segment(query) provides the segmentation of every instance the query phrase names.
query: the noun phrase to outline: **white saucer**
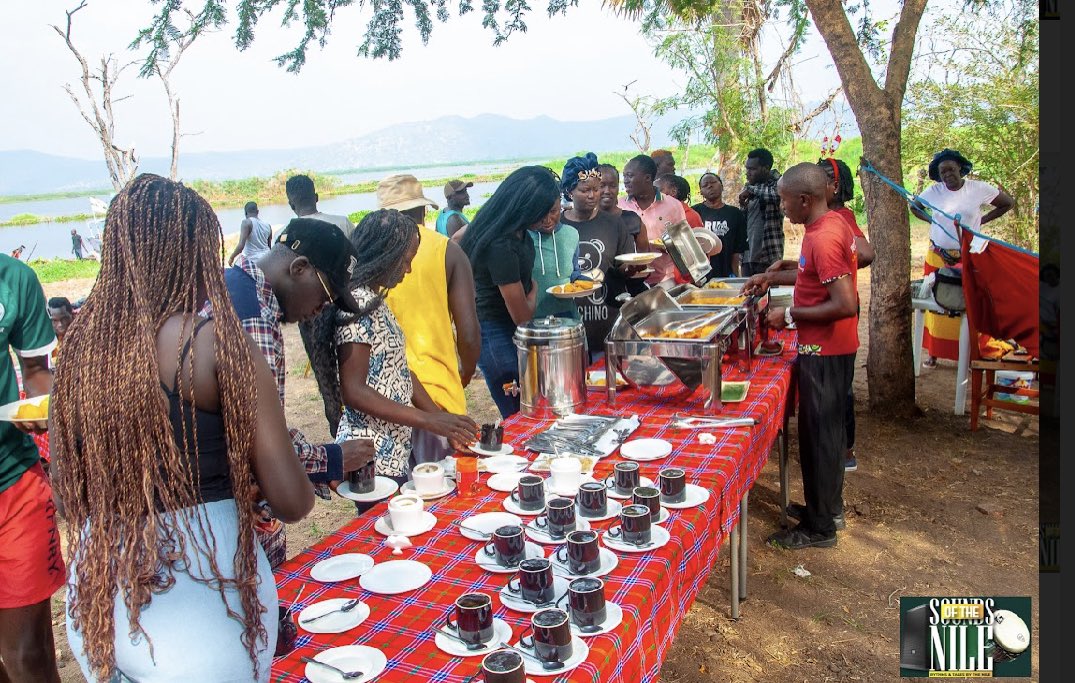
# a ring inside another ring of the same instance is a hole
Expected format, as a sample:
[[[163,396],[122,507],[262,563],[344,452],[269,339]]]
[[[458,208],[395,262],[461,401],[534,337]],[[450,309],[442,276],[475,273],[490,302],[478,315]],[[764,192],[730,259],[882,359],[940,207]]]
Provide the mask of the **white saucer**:
[[[566,542],[566,534],[563,538],[556,539],[550,536],[543,530],[539,528],[535,525],[536,520],[531,520],[524,527],[525,533],[527,537],[539,543],[548,544],[561,544]],[[579,518],[576,514],[576,523],[574,531],[584,531],[592,529],[590,523],[585,519]]]
[[[518,567],[504,567],[497,564],[495,558],[488,555],[483,548],[479,548],[474,558],[475,563],[483,569],[492,573],[513,574],[518,572]],[[527,541],[525,544],[525,559],[536,559],[545,557],[545,551],[540,545]]]
[[[468,650],[466,646],[454,639],[443,634],[447,632],[443,626],[439,629],[434,639],[436,646],[447,654],[458,657],[482,656],[501,648],[502,644],[509,641],[512,637],[512,628],[507,622],[499,618],[494,618],[494,636],[483,648],[476,650]]]
[[[506,510],[517,515],[528,516],[537,516],[542,514],[546,511],[544,507],[538,510],[531,511],[520,508],[516,502],[509,496],[503,500],[503,505]]]
[[[494,474],[487,479],[486,484],[491,490],[509,493],[517,487],[520,477],[527,476],[527,472],[520,472],[511,471],[507,472],[502,472]]]
[[[478,442],[469,446],[469,449],[475,453],[485,456],[492,456],[509,455],[513,453],[513,446],[507,443],[502,443],[500,449],[496,450],[490,450],[482,448]]]
[[[526,458],[516,455],[499,455],[479,459],[479,465],[484,471],[492,473],[511,472],[521,472],[528,466],[529,462]]]
[[[633,493],[622,495],[617,492],[613,486],[606,486],[607,493],[607,497],[623,500],[632,498]],[[649,478],[644,476],[640,476],[639,487],[654,487],[654,482]],[[612,475],[608,478],[611,479]]]
[[[588,574],[574,574],[569,571],[566,564],[563,565],[556,559],[554,554],[548,558],[552,564],[554,573],[557,575],[572,579],[584,577],[599,577],[607,575],[618,566],[618,556],[611,550],[607,548],[600,548],[600,567],[595,571]]]
[[[569,488],[558,489],[553,487],[552,481],[551,477],[546,479],[545,487],[547,494],[547,499],[550,497],[559,497],[572,498],[576,496],[582,484],[597,481],[592,475],[582,475],[577,486]]]
[[[369,616],[371,611],[369,605],[361,601],[358,606],[347,612],[328,613],[343,607],[349,600],[345,598],[335,598],[312,604],[301,611],[298,616],[298,626],[309,633],[341,633],[349,630],[361,624]],[[303,620],[316,617],[323,614],[327,615],[309,624],[302,624]]]
[[[498,591],[503,605],[510,610],[526,613],[535,613],[543,609],[554,607],[556,601],[564,597],[568,593],[569,582],[566,578],[558,576],[554,576],[554,596],[551,604],[540,607],[524,601],[508,592],[506,585]]]
[[[623,543],[609,537],[607,531],[601,535],[602,541],[607,547],[618,552],[637,553],[647,552],[661,548],[669,542],[671,538],[670,534],[663,526],[651,525],[651,539],[652,545],[640,547],[627,543]]]
[[[672,509],[686,509],[698,506],[704,503],[709,499],[710,493],[707,489],[693,484],[688,483],[685,488],[686,490],[686,497],[684,501],[679,503],[661,503],[661,506]]]
[[[345,480],[340,483],[337,488],[337,494],[343,497],[354,501],[363,502],[373,502],[385,499],[391,497],[399,489],[399,485],[395,481],[390,478],[382,476],[376,476],[374,490],[369,493],[352,493],[350,487],[350,483]]]
[[[471,516],[460,521],[461,526],[457,526],[463,536],[469,539],[484,542],[492,540],[483,534],[491,535],[495,530],[503,526],[522,525],[522,520],[514,514],[503,512],[491,512]]]
[[[405,482],[400,488],[400,493],[416,495],[425,501],[435,500],[446,496],[454,491],[456,487],[453,479],[445,478],[446,487],[437,492],[429,493],[418,493],[415,489],[413,481]]]
[[[375,678],[387,668],[387,658],[381,651],[370,647],[358,645],[350,645],[328,649],[317,654],[312,658],[346,671],[360,671],[364,674],[358,678],[350,679],[350,683],[367,683]],[[304,674],[311,683],[339,683],[344,679],[339,674],[315,664],[306,663]]]
[[[590,522],[605,521],[619,516],[622,510],[623,504],[616,500],[612,499],[607,499],[607,505],[606,514],[599,517],[582,516],[581,509],[576,503],[576,514],[577,518],[584,519]]]
[[[659,516],[657,520],[652,522],[652,524],[662,524],[669,519],[671,514],[669,510],[665,508],[662,503],[660,510]]]
[[[389,526],[390,518],[388,513],[376,520],[374,528],[377,532],[385,536],[398,535],[409,537],[417,536],[425,533],[433,529],[437,521],[437,517],[427,510],[422,510],[422,523],[420,527],[406,532],[396,530]]]
[[[352,579],[360,576],[375,565],[373,558],[364,554],[348,553],[335,556],[319,562],[311,568],[310,575],[315,580],[326,583],[342,581]]]
[[[592,633],[584,633],[572,620],[570,623],[572,635],[583,638],[587,638],[611,632],[622,623],[623,615],[622,608],[617,604],[606,599],[606,618],[600,625],[600,630]]]
[[[657,460],[668,456],[672,451],[672,444],[664,440],[648,438],[650,439],[637,439],[623,443],[620,447],[620,455],[628,460],[645,461]]]
[[[575,669],[585,661],[589,653],[589,648],[581,638],[573,633],[572,638],[572,656],[565,662],[563,667],[547,672],[542,665],[536,660],[526,656],[522,657],[526,674],[530,676],[559,676]],[[512,645],[529,653],[534,652],[528,648],[524,647],[520,644]]]
[[[411,560],[393,560],[378,564],[360,578],[360,585],[363,589],[376,594],[389,595],[402,593],[417,589],[427,583],[432,577],[432,570],[425,564]]]

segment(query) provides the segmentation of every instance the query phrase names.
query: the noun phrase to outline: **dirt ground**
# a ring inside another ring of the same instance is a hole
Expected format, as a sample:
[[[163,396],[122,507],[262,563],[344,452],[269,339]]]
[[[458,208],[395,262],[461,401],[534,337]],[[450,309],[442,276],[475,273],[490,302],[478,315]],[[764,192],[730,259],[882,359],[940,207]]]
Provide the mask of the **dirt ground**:
[[[997,413],[975,433],[969,432],[969,417],[952,414],[955,383],[955,362],[941,361],[936,369],[923,369],[917,383],[917,401],[924,415],[910,420],[894,419],[868,410],[865,362],[868,346],[866,319],[869,297],[868,270],[859,273],[864,316],[860,324],[861,347],[856,375],[858,471],[846,475],[844,492],[847,526],[834,549],[778,550],[763,543],[779,522],[779,476],[775,457],[766,464],[750,497],[748,599],[742,603],[740,620],[730,619],[730,567],[727,543],[681,626],[660,675],[663,683],[866,681],[889,681],[899,678],[899,596],[966,594],[1030,596],[1037,605],[1038,419],[1011,413]],[[303,374],[305,359],[296,329],[288,329],[288,420],[314,440],[327,438],[327,428],[314,380]],[[354,510],[347,500],[319,501],[309,517],[288,529],[289,557],[349,521]],[[83,680],[67,648],[63,623],[63,591],[52,600],[63,683]],[[497,415],[481,380],[467,390],[471,415],[480,421]],[[791,498],[802,502],[794,419],[791,431]],[[73,281],[46,286],[49,295],[81,296],[92,283]],[[916,230],[913,246],[913,273],[920,273],[925,250],[924,231]],[[789,230],[788,257],[798,254],[798,235]],[[811,573],[804,579],[792,572],[800,564]],[[1035,608],[1031,642],[1037,641],[1038,622]],[[1037,650],[1033,651],[1034,681],[1038,678]]]

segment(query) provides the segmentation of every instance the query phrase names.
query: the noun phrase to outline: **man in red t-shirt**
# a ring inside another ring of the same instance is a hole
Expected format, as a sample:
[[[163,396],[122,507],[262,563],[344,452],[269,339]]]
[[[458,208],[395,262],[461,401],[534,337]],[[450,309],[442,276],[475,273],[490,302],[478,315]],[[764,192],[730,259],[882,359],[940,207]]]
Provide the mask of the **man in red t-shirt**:
[[[824,171],[814,164],[802,163],[787,171],[777,185],[783,211],[792,222],[806,225],[796,277],[793,306],[770,308],[768,323],[779,330],[794,322],[798,332],[798,435],[806,506],[798,527],[770,535],[769,542],[791,549],[836,546],[835,517],[842,512],[842,493],[846,447],[845,402],[852,380],[858,341],[857,257],[855,239],[846,221],[827,207],[826,194],[828,180]]]

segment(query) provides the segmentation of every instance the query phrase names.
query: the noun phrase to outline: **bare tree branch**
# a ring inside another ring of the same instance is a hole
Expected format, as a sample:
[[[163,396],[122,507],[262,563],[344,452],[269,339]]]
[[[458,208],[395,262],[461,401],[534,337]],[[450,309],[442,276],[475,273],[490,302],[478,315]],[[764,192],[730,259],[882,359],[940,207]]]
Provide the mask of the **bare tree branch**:
[[[798,131],[807,123],[819,116],[830,108],[838,95],[842,92],[842,87],[838,87],[830,93],[829,96],[810,112],[806,114],[797,121],[789,125],[793,130]]]

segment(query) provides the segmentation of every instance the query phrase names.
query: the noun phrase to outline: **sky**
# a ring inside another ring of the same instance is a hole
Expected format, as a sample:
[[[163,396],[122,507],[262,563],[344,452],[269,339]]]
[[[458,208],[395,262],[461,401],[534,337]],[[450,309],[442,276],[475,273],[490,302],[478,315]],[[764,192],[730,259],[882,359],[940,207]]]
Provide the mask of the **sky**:
[[[596,0],[583,0],[565,16],[546,17],[544,0],[537,0],[527,21],[529,29],[496,48],[477,11],[435,26],[429,45],[423,46],[408,12],[402,57],[395,61],[363,59],[355,55],[371,11],[353,6],[338,14],[326,48],[311,47],[305,67],[298,75],[288,73],[271,60],[296,45],[300,27],[280,28],[280,11],[263,18],[251,48],[240,53],[232,42],[233,27],[200,38],[185,54],[172,79],[181,101],[183,152],[301,147],[333,143],[397,123],[490,113],[521,119],[544,115],[563,120],[595,120],[631,114],[628,106],[614,93],[633,80],[632,93],[667,96],[683,88],[686,79],[657,60],[635,22],[613,16]],[[29,149],[60,155],[97,159],[100,144],[62,89],[67,82],[80,92],[78,64],[49,24],[65,22],[64,10],[78,3],[64,2],[16,3],[6,9],[0,33],[0,89],[6,96],[0,102],[0,149]],[[170,120],[161,82],[137,78],[137,64],[125,72],[117,92],[131,97],[117,104],[116,140],[122,147],[133,143],[141,156],[166,156],[170,142]],[[74,19],[73,39],[91,65],[109,51],[128,62],[137,58],[125,48],[157,7],[143,0],[90,0]],[[840,82],[823,42],[813,30],[796,62],[795,80],[806,101],[821,100]],[[767,63],[776,62],[788,31],[786,25],[775,21],[762,42]]]

